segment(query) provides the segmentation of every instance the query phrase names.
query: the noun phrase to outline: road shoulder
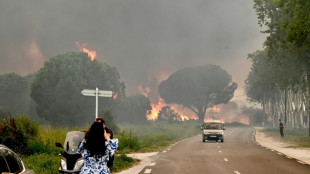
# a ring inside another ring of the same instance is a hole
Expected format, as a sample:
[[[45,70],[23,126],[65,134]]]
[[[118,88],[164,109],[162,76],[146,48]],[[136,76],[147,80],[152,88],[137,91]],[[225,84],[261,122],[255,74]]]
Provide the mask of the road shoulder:
[[[294,158],[302,162],[310,165],[310,148],[290,148],[295,146],[297,146],[296,145],[284,142],[282,142],[278,141],[271,137],[267,136],[261,131],[262,129],[261,127],[257,127],[256,129],[255,127],[255,140],[258,144],[262,146],[273,150],[281,153],[289,157]]]

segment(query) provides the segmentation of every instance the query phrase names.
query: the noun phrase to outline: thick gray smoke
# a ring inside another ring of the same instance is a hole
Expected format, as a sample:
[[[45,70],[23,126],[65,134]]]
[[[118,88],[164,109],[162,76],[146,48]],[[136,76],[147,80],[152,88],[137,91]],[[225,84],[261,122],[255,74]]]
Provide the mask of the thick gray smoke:
[[[69,51],[79,51],[75,43],[87,44],[87,48],[97,52],[97,58],[114,66],[119,70],[121,77],[125,82],[127,94],[137,93],[139,85],[146,86],[151,82],[155,81],[159,82],[178,69],[187,66],[193,66],[203,64],[216,64],[221,66],[231,74],[234,81],[240,85],[235,95],[234,101],[244,99],[243,84],[251,65],[246,58],[248,53],[261,49],[264,38],[257,23],[257,18],[253,8],[253,3],[249,0],[104,0],[81,1],[75,0],[28,0],[24,1],[0,0],[0,74],[13,71],[23,75],[37,71],[49,57]]]

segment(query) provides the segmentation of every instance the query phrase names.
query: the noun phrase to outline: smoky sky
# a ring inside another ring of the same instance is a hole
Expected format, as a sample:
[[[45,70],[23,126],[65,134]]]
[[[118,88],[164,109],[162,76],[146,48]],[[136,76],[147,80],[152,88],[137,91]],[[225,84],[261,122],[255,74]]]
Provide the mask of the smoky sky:
[[[16,72],[22,75],[34,72],[43,67],[44,62],[53,56],[70,51],[79,51],[75,43],[87,44],[87,48],[97,52],[97,58],[117,68],[123,81],[125,82],[127,94],[137,93],[139,85],[147,86],[156,79],[157,83],[167,78],[170,74],[183,67],[205,64],[216,64],[221,66],[231,74],[234,81],[238,83],[239,87],[235,98],[244,97],[243,83],[250,68],[250,63],[247,59],[247,54],[262,48],[264,38],[257,23],[257,17],[253,8],[253,2],[249,0],[94,0],[90,1],[78,0],[0,0],[0,74],[8,72]]]

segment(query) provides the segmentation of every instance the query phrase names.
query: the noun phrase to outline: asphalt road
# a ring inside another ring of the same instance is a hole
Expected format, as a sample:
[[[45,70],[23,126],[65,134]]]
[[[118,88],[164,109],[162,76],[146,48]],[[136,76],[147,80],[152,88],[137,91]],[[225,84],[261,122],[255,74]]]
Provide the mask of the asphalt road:
[[[202,142],[201,135],[192,137],[183,141],[179,142],[166,151],[162,152],[155,156],[153,161],[150,165],[145,167],[140,173],[141,174],[147,173],[156,174],[235,174],[310,174],[310,165],[299,163],[296,159],[292,159],[278,152],[269,150],[256,144],[253,138],[253,128],[245,127],[227,127],[224,133],[224,143],[211,141]]]

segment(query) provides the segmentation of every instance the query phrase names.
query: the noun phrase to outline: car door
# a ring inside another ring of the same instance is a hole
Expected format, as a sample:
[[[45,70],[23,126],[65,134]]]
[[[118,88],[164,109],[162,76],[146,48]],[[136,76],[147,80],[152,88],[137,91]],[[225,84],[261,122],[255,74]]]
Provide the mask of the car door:
[[[4,173],[9,172],[8,166],[4,157],[2,154],[2,148],[0,148],[0,174]]]
[[[3,149],[2,152],[5,157],[5,159],[9,168],[10,172],[13,173],[19,173],[17,174],[24,172],[25,170],[24,164],[23,163],[17,155],[12,151],[8,149]]]

